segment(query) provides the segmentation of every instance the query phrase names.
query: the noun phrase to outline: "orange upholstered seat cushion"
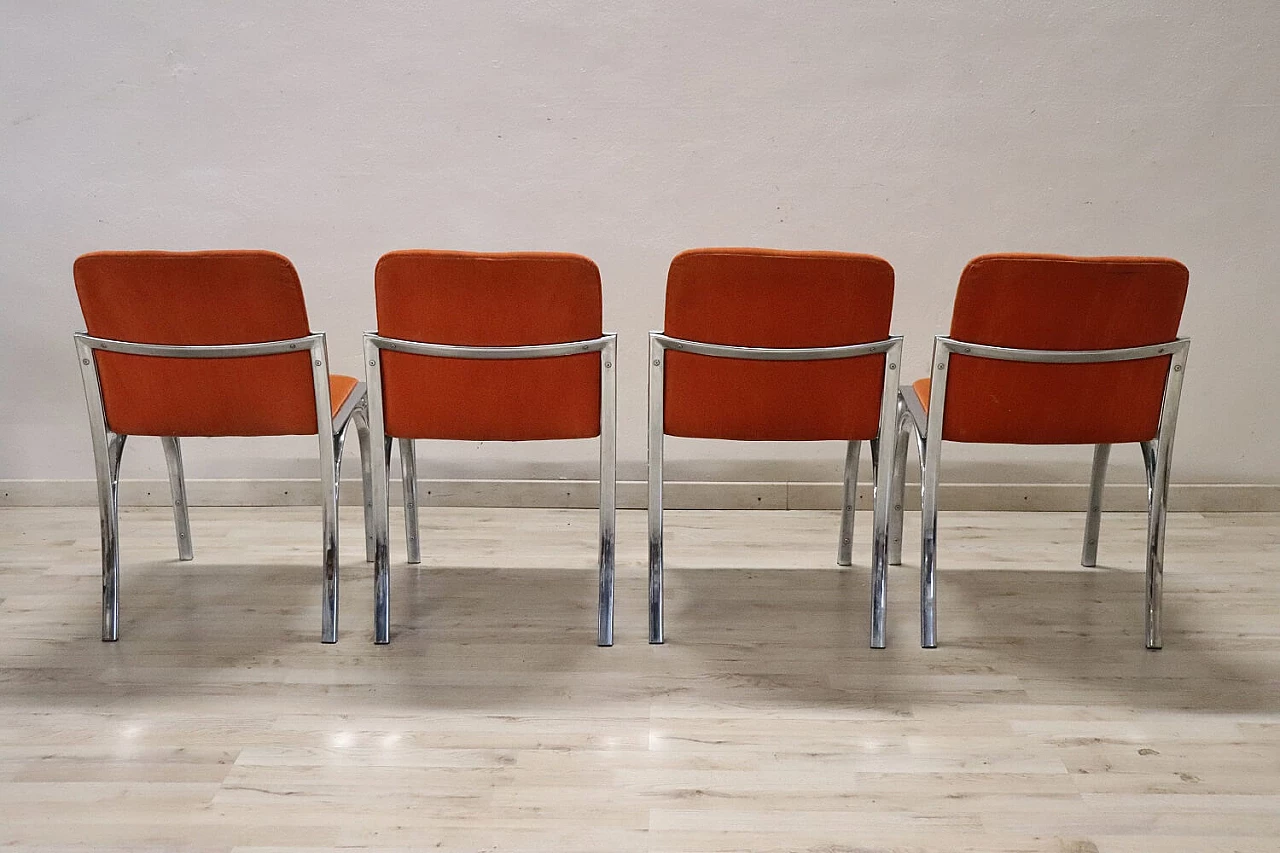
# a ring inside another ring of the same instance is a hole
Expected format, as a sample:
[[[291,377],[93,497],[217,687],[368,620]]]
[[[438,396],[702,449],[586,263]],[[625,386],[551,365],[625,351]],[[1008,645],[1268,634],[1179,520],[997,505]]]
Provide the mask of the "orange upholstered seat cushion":
[[[331,415],[336,416],[342,406],[356,389],[360,381],[356,378],[339,374],[331,374],[329,378],[331,406]]]
[[[548,344],[600,338],[603,330],[600,276],[594,262],[580,255],[548,253],[482,253],[412,250],[391,252],[380,259],[374,272],[379,335],[411,341],[468,346],[510,346]],[[381,357],[386,434],[406,438],[485,440],[583,439],[600,434],[600,355],[596,352],[542,359],[486,360],[423,356],[384,350]]]
[[[977,258],[966,267],[958,287],[950,336],[956,340],[1012,348],[1047,350],[1093,350],[1135,347],[1175,340],[1188,286],[1188,270],[1179,262],[1163,258],[1080,258],[1046,255],[990,255]],[[943,438],[963,442],[1041,444],[1118,443],[1150,440],[1156,436],[1169,357],[1110,363],[1054,364],[1003,361],[953,354],[949,362]],[[927,409],[930,380],[920,380],[913,386]]]
[[[769,348],[834,347],[882,340],[888,337],[894,285],[893,267],[878,257],[857,254],[729,248],[689,250],[671,262],[667,286],[664,332],[669,336],[708,343]],[[885,357],[881,355],[824,361],[788,362],[716,358],[668,350],[666,354],[664,430],[668,435],[739,440],[852,440],[877,436]]]
[[[183,345],[218,345],[286,340],[310,334],[300,283],[291,262],[277,254],[260,251],[216,251],[208,252],[101,252],[84,255],[74,262],[74,280],[89,334],[98,337],[140,343]],[[244,358],[216,359],[167,358],[98,352],[96,358],[109,429],[123,434],[189,436],[249,436],[317,433],[311,366],[307,352]]]

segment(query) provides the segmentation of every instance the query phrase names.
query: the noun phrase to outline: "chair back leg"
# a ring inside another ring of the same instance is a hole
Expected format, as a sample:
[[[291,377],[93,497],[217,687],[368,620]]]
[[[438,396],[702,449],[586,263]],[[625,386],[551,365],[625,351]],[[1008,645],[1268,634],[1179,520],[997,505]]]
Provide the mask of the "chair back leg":
[[[1144,461],[1149,484],[1148,527],[1145,561],[1145,644],[1148,649],[1158,649],[1162,647],[1162,623],[1163,559],[1166,529],[1169,476],[1168,453],[1164,452],[1160,442],[1144,443]],[[1147,450],[1154,443],[1154,449]]]
[[[338,487],[345,431],[334,435],[331,426],[322,425],[319,432],[322,523],[322,643],[333,643],[337,642],[339,601],[339,572]]]
[[[94,449],[101,533],[102,577],[102,641],[118,641],[119,631],[120,558],[119,553],[119,496],[118,491],[120,464],[127,436],[104,431],[99,435],[95,429]]]
[[[854,521],[854,508],[856,501],[858,472],[861,448],[861,440],[852,440],[847,443],[844,470],[843,493],[841,508],[840,538],[838,544],[837,565],[850,566],[852,562],[852,541]]]
[[[1139,442],[1139,448],[1142,455],[1147,489],[1147,503],[1149,508],[1153,499],[1154,477],[1156,462],[1156,441],[1151,441]]]
[[[1103,494],[1111,444],[1099,444],[1095,446],[1091,475],[1090,486],[1081,561],[1081,566],[1093,568],[1096,564],[1103,500]]]
[[[663,537],[663,466],[664,422],[664,350],[658,341],[651,338],[648,396],[649,407],[647,469],[648,489],[648,540],[649,642],[654,645],[664,642]]]
[[[1190,342],[1184,341],[1171,357],[1166,379],[1154,452],[1145,444],[1143,448],[1148,480],[1149,506],[1148,539],[1146,552],[1145,619],[1146,648],[1151,649],[1162,649],[1162,614],[1163,564],[1171,463],[1181,391]]]
[[[936,567],[938,512],[937,501],[939,481],[947,379],[950,353],[940,339],[935,339],[933,366],[931,373],[930,396],[924,435],[920,437],[921,475],[921,645],[925,648],[937,648],[937,635]]]
[[[193,559],[193,546],[189,522],[188,505],[179,437],[165,436],[162,441],[168,473],[173,509],[178,551],[180,561],[189,561]]]
[[[616,340],[610,340],[601,351],[601,377],[599,459],[599,528],[598,646],[613,646],[614,629],[616,505]]]
[[[889,528],[893,517],[892,503],[894,496],[893,472],[897,455],[900,360],[902,344],[899,339],[887,353],[877,437],[871,441],[873,476],[872,584],[870,643],[871,648],[881,649],[886,647],[887,617],[888,571],[890,540]]]

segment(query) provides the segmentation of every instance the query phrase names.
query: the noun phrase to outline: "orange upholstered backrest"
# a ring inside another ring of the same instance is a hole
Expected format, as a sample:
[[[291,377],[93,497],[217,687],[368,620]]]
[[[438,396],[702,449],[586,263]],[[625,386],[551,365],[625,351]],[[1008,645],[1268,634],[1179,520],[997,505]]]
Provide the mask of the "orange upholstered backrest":
[[[950,336],[961,341],[1012,348],[1051,350],[1087,350],[1123,348],[1170,342],[1176,338],[1187,289],[1188,271],[1180,262],[1162,258],[1121,257],[1085,258],[1032,255],[987,255],[972,260],[960,276]],[[953,355],[950,360],[943,438],[956,441],[1035,444],[1114,443],[1150,440],[1156,435],[1169,357],[1099,364],[1022,363]]]
[[[707,343],[770,348],[830,347],[878,341],[888,337],[894,286],[893,267],[878,257],[856,254],[727,248],[688,250],[671,262],[666,293],[665,334]],[[851,440],[877,436],[884,367],[884,355],[821,361],[791,362],[726,359],[667,350],[666,358],[664,430],[669,435],[742,440]]]
[[[300,284],[292,264],[280,255],[263,251],[146,252],[99,252],[81,256],[74,263],[74,280],[89,335],[138,343],[181,345],[218,345],[282,340],[310,335]],[[96,356],[108,427],[121,434],[195,436],[314,434],[317,430],[314,392],[309,356],[306,352],[243,358],[193,359],[129,355],[99,351]]]
[[[545,253],[478,253],[416,250],[391,252],[380,259],[374,273],[379,335],[411,341],[468,346],[518,346],[596,339],[602,335],[601,285],[598,269],[590,259],[578,255]],[[382,351],[382,367],[385,423],[388,434],[396,437],[479,440],[579,439],[600,434],[600,353],[594,352],[542,359],[498,360],[459,359]]]

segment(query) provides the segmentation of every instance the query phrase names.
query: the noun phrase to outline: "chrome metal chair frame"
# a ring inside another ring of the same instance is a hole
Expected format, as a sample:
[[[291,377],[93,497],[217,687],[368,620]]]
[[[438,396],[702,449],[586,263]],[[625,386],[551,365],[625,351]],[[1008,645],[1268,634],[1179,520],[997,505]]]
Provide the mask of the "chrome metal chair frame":
[[[927,416],[911,386],[900,388],[898,406],[899,443],[894,461],[894,515],[891,525],[891,537],[896,535],[896,548],[890,563],[901,564],[901,532],[908,429],[914,427],[921,468],[921,646],[933,649],[937,644],[936,577],[937,528],[937,499],[949,358],[954,354],[1007,361],[1068,364],[1116,362],[1169,356],[1169,360],[1156,439],[1141,443],[1148,488],[1148,538],[1146,551],[1145,624],[1146,648],[1159,649],[1162,645],[1161,620],[1164,548],[1171,458],[1182,383],[1190,342],[1189,338],[1178,338],[1168,343],[1129,348],[1078,351],[1017,349],[967,343],[944,336],[936,336]],[[1095,445],[1081,565],[1095,566],[1106,468],[1110,453],[1109,444]]]
[[[722,345],[673,338],[656,331],[650,333],[648,448],[649,627],[649,643],[664,643],[663,457],[664,437],[665,354],[668,349],[719,358],[770,361],[808,361],[853,358],[884,353],[886,358],[878,438],[872,440],[873,481],[872,596],[870,639],[871,648],[886,647],[887,572],[890,482],[892,461],[896,458],[895,404],[900,370],[902,339],[899,335],[871,343],[833,347],[801,348],[771,348]],[[841,565],[851,565],[853,520],[860,441],[849,441],[846,450],[840,536],[837,561]]]
[[[375,469],[373,478],[374,574],[374,643],[390,643],[389,474],[392,439],[385,432],[381,370],[381,350],[447,358],[500,360],[556,358],[590,352],[601,353],[599,497],[599,539],[598,646],[613,645],[616,508],[616,334],[606,334],[596,339],[550,344],[518,346],[465,346],[418,342],[380,336],[371,332],[364,335],[372,444],[383,448],[382,463]],[[406,521],[407,554],[409,563],[420,562],[417,507],[417,470],[413,439],[399,438]]]
[[[102,607],[102,640],[118,640],[120,573],[118,534],[118,488],[121,457],[127,436],[108,429],[94,352],[101,351],[164,358],[240,358],[308,351],[311,359],[321,466],[323,533],[322,643],[337,641],[339,592],[338,505],[341,460],[348,425],[355,422],[360,443],[364,492],[367,556],[372,559],[371,471],[367,401],[363,383],[357,384],[336,416],[332,415],[326,341],[324,333],[285,340],[242,344],[199,346],[144,344],[92,337],[85,332],[73,335],[81,366],[93,444],[101,525],[103,590]],[[180,560],[192,560],[193,554],[179,436],[161,436],[168,468]]]

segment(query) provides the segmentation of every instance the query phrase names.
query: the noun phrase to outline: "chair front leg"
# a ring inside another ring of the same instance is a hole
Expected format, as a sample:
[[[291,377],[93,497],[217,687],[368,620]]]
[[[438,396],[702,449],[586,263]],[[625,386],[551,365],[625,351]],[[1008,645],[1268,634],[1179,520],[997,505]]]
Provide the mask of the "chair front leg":
[[[895,445],[893,457],[891,497],[888,536],[888,560],[890,565],[902,565],[903,534],[903,522],[905,498],[905,479],[909,438],[908,431],[913,429],[907,408],[899,393],[896,404],[895,433]]]
[[[105,431],[94,430],[93,441],[100,520],[102,568],[102,640],[108,642],[118,641],[119,623],[120,560],[119,555],[119,503],[118,488],[121,459],[127,436]]]
[[[840,536],[838,546],[837,565],[850,566],[852,562],[852,542],[854,519],[854,507],[856,500],[858,471],[860,458],[861,440],[850,440],[847,444],[844,469],[843,496],[841,513]]]
[[[407,563],[416,564],[421,563],[420,552],[418,507],[418,479],[414,440],[410,438],[400,438],[399,442],[406,538]]]
[[[1097,552],[1100,529],[1103,495],[1108,462],[1111,448],[1111,444],[1099,444],[1095,446],[1093,460],[1081,562],[1084,567],[1096,567]]]
[[[161,438],[168,471],[179,557],[180,562],[193,560],[193,546],[190,529],[188,505],[179,437],[166,436]]]
[[[372,475],[373,461],[368,412],[367,398],[352,414],[358,438],[362,481],[362,496],[367,562],[373,562],[375,558],[375,540],[373,510]]]

